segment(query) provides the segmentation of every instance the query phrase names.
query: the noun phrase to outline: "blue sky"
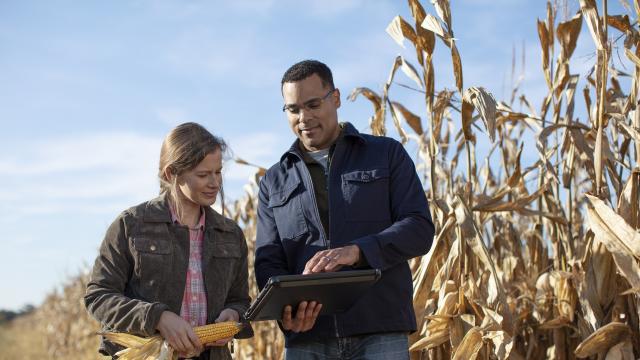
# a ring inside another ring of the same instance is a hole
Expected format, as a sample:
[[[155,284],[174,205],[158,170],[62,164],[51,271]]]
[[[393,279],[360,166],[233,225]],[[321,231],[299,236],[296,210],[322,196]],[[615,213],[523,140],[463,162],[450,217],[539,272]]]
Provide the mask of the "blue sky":
[[[361,131],[367,131],[371,107],[363,97],[352,103],[345,99],[354,87],[365,86],[380,91],[396,55],[401,54],[414,61],[414,52],[409,43],[404,51],[384,31],[395,14],[411,20],[405,0],[249,0],[227,1],[167,0],[98,1],[0,1],[0,205],[0,241],[4,248],[0,255],[0,308],[17,309],[28,303],[36,305],[61,282],[92,263],[106,228],[121,210],[157,195],[156,170],[161,139],[173,126],[186,121],[197,121],[227,140],[236,156],[265,167],[273,163],[294,139],[281,110],[280,77],[290,64],[306,58],[320,59],[333,69],[336,85],[342,92],[341,120],[350,121]],[[544,0],[457,0],[452,3],[453,27],[462,58],[465,86],[483,86],[502,100],[510,80],[512,47],[525,48],[527,68],[523,87],[537,109],[547,88],[542,77],[535,19],[546,15]],[[226,191],[230,199],[238,198],[253,169],[229,163],[225,165]],[[447,49],[438,41],[435,59],[438,88],[455,88]],[[585,30],[580,38],[573,70],[583,75],[592,63],[593,43]],[[390,95],[419,114],[423,112],[421,97],[396,86]],[[398,72],[397,82],[412,84],[410,79]],[[437,14],[428,0],[422,2],[428,13]],[[577,1],[569,1],[572,14],[578,8]],[[611,12],[623,11],[616,1]]]

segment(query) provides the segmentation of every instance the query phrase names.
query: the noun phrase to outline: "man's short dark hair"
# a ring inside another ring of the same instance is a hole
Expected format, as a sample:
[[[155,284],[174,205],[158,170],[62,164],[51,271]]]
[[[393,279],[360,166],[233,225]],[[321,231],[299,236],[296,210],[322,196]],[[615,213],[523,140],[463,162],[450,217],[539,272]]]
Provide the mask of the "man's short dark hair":
[[[292,65],[284,74],[281,81],[281,89],[285,82],[295,82],[303,80],[316,73],[321,79],[323,86],[329,86],[331,90],[335,88],[331,71],[328,66],[321,62],[316,60],[305,60]]]

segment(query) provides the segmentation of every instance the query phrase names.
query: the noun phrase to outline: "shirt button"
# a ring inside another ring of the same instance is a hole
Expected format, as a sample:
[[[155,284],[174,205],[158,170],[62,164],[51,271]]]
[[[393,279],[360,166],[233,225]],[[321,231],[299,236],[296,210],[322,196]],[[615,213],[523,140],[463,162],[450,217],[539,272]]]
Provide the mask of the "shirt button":
[[[195,301],[197,300],[197,296],[193,295],[195,296],[192,296],[192,300]]]
[[[194,326],[196,326],[196,322],[195,321],[191,321],[191,325]]]
[[[155,245],[151,245],[150,248],[151,251],[155,251],[156,250],[156,246]]]

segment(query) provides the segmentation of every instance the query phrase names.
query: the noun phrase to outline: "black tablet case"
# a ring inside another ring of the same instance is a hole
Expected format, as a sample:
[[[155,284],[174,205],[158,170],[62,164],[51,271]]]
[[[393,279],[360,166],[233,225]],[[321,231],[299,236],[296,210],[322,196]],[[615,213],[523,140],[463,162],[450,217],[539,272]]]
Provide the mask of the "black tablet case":
[[[302,301],[316,301],[322,304],[320,315],[334,314],[348,310],[359,297],[380,278],[381,272],[377,269],[370,269],[366,270],[358,270],[297,275],[284,275],[271,277],[256,299],[244,315],[246,319],[251,321],[268,320],[281,320],[285,305],[292,305],[294,317],[297,305]]]

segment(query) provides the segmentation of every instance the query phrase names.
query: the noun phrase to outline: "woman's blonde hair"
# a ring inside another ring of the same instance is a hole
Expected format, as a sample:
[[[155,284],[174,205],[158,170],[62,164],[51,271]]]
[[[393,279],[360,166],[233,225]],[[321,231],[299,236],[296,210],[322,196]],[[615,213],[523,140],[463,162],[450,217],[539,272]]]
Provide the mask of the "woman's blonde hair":
[[[205,128],[201,125],[193,122],[187,122],[179,125],[170,131],[163,141],[160,154],[159,169],[158,175],[160,182],[160,194],[168,194],[170,200],[179,218],[181,221],[183,212],[180,204],[178,195],[177,178],[185,172],[193,169],[209,154],[213,153],[219,150],[223,153],[226,151],[226,143],[220,138],[213,135]],[[222,204],[221,205],[224,214],[224,194],[222,185],[220,185],[220,192]],[[168,174],[174,175],[168,178]]]

